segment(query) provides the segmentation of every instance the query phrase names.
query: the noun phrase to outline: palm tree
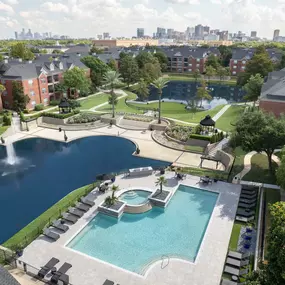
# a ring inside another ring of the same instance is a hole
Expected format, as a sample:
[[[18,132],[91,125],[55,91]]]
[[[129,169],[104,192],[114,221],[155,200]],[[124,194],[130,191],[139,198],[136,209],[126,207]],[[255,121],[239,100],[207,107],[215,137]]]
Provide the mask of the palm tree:
[[[139,99],[142,100],[146,99],[149,95],[149,89],[148,84],[143,80],[145,79],[141,78],[137,85],[135,85],[134,89],[138,94]]]
[[[112,193],[112,195],[107,197],[106,196],[105,203],[106,205],[111,206],[115,204],[118,199],[115,195],[115,192],[119,190],[119,186],[115,185],[113,185],[111,189]]]
[[[110,70],[106,72],[103,78],[104,84],[111,87],[110,88],[109,104],[113,105],[112,106],[112,118],[116,117],[115,116],[115,106],[117,103],[118,102],[117,97],[114,91],[115,85],[120,83],[121,78],[119,73],[116,71]]]
[[[160,176],[157,180],[155,184],[156,186],[160,186],[160,193],[162,193],[162,188],[164,184],[164,187],[167,183],[167,181],[164,176]]]
[[[161,124],[161,100],[162,92],[163,88],[167,87],[167,85],[169,82],[168,80],[162,77],[161,77],[157,79],[152,83],[150,84],[153,86],[158,90],[159,103],[159,107],[158,109],[159,113],[158,124]]]

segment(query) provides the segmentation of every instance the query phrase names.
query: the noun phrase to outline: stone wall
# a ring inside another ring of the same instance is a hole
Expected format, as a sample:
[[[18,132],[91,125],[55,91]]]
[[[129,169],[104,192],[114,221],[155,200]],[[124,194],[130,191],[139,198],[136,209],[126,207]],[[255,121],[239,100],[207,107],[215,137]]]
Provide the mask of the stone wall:
[[[197,146],[203,147],[204,148],[208,146],[209,142],[209,141],[202,140],[196,139],[191,139],[187,140],[187,141],[186,145]]]
[[[48,117],[43,116],[42,119],[42,123],[50,124],[55,125],[63,125],[67,119],[63,119]]]
[[[215,156],[215,158],[219,160],[225,167],[225,171],[229,171],[234,161],[234,157],[227,153],[221,150],[217,150],[217,152]]]

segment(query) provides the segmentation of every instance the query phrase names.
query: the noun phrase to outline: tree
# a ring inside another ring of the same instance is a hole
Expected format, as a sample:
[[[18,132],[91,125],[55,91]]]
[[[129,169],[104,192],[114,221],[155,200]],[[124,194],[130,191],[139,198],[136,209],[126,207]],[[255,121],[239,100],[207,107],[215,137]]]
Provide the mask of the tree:
[[[34,59],[34,55],[32,51],[26,47],[27,46],[23,43],[17,43],[13,45],[12,44],[10,52],[10,56],[16,58],[20,58],[24,60],[30,60]]]
[[[161,77],[157,79],[152,83],[150,84],[155,87],[158,91],[159,105],[158,110],[159,116],[158,120],[158,124],[161,124],[161,103],[162,91],[166,86],[167,88],[167,85],[169,81],[166,81],[168,80],[162,77]]]
[[[112,118],[116,117],[115,116],[115,105],[117,104],[118,100],[117,101],[117,96],[114,91],[114,88],[116,84],[119,84],[121,79],[120,75],[121,74],[116,71],[107,71],[105,75],[104,76],[104,84],[110,87],[110,95],[108,100],[110,105],[112,106]]]
[[[103,83],[103,78],[105,74],[110,68],[104,62],[97,58],[92,56],[85,56],[87,57],[83,57],[81,60],[91,71],[91,78],[92,84],[94,88],[101,86]]]
[[[278,186],[279,184],[282,189],[285,189],[285,147],[283,147],[280,154],[281,159],[281,163],[276,172],[276,175]]]
[[[125,55],[121,60],[120,67],[120,72],[124,80],[124,82],[126,82],[128,86],[133,83],[137,82],[137,81],[139,78],[139,71],[137,61],[133,57],[129,55]]]
[[[220,78],[220,82],[222,82],[222,81],[225,77],[229,75],[229,70],[228,72],[227,68],[220,66],[217,70],[217,74]]]
[[[102,54],[103,52],[102,48],[99,48],[94,45],[93,45],[90,50],[89,54],[91,55],[96,54]]]
[[[161,69],[162,72],[166,72],[167,71],[168,59],[166,55],[166,54],[161,51],[156,51],[158,52],[154,53],[154,57],[156,57],[158,59]]]
[[[112,195],[107,197],[105,200],[105,204],[109,206],[111,206],[115,204],[118,200],[119,199],[115,196],[115,192],[119,190],[119,186],[115,185],[112,185],[111,192],[112,190]]]
[[[60,84],[56,84],[54,88],[55,90],[55,92],[57,92],[61,94],[61,96],[66,97],[66,93],[68,88],[67,87],[67,86],[62,83],[58,83]]]
[[[139,69],[141,69],[148,63],[154,63],[154,61],[155,57],[149,52],[142,51],[144,52],[141,52],[137,55],[136,60],[138,64]]]
[[[71,92],[71,94],[77,90],[84,93],[88,92],[90,88],[90,82],[88,78],[87,79],[85,70],[80,68],[76,66],[77,67],[75,67],[64,72],[63,77],[63,83]]]
[[[167,181],[164,176],[160,176],[156,181],[155,184],[156,186],[160,186],[160,193],[162,193],[162,190],[163,186],[167,185]]]
[[[192,115],[192,119],[196,113],[197,113],[198,109],[196,100],[193,98],[192,99],[188,101],[188,109],[191,111]]]
[[[264,80],[259,73],[255,75],[252,75],[248,81],[244,86],[243,88],[246,92],[246,94],[243,98],[247,101],[252,101],[254,102],[254,106],[260,95],[262,87]]]
[[[134,89],[138,95],[139,99],[141,100],[145,100],[149,95],[149,85],[141,78],[137,85],[134,88]]]
[[[285,53],[283,53],[282,56],[281,60],[279,64],[279,67],[277,68],[281,69],[285,68]]]
[[[211,94],[210,96],[210,91],[208,90],[206,82],[203,79],[201,82],[201,86],[197,88],[197,92],[196,94],[197,100],[200,100],[201,104],[200,102],[200,107],[202,107],[203,100],[211,100],[212,98]]]
[[[216,75],[217,72],[215,68],[211,66],[208,66],[206,69],[206,74],[208,77],[208,82],[212,76]]]
[[[13,109],[18,112],[20,112],[26,109],[26,105],[29,103],[30,99],[28,96],[24,94],[24,90],[22,85],[21,83],[17,81],[13,81],[12,84],[12,89],[13,105]]]
[[[116,61],[114,59],[110,59],[110,60],[107,65],[108,65],[110,69],[115,71],[118,70]]]
[[[232,57],[232,51],[231,47],[226,46],[222,45],[218,47],[218,51],[219,50],[221,55],[220,58],[222,66],[227,67],[229,66],[230,60]]]
[[[272,155],[275,149],[280,148],[284,146],[285,138],[285,118],[276,119],[274,115],[266,113],[260,111],[244,112],[238,121],[237,121],[234,133],[232,137],[232,143],[240,146],[246,151],[255,151],[259,153],[264,152],[266,153],[268,159],[268,163],[270,171],[273,175]]]
[[[196,85],[197,85],[198,79],[201,78],[201,75],[199,71],[197,70],[196,69],[193,73],[193,77],[195,80]]]
[[[213,54],[210,54],[207,59],[206,63],[206,67],[212,67],[214,69],[218,69],[220,65],[220,64],[217,57]]]
[[[2,55],[1,53],[0,55],[0,62],[4,60],[3,56]]]
[[[144,79],[147,83],[151,83],[153,81],[157,79],[161,76],[161,71],[159,61],[158,63],[157,58],[155,63],[146,63],[142,69],[140,71],[140,77]]]

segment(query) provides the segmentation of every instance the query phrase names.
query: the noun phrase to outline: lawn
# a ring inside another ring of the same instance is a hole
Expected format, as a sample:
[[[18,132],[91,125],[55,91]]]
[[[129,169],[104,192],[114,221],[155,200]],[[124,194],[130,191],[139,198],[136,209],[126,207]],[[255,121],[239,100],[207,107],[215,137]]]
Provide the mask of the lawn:
[[[67,210],[71,205],[75,204],[80,197],[90,192],[94,188],[96,183],[95,183],[77,189],[70,193],[55,204],[30,223],[25,227],[18,232],[3,244],[3,246],[9,248],[13,250],[27,246],[30,243],[41,234],[43,229],[47,226],[54,220],[59,218],[63,212]]]
[[[187,145],[186,147],[185,145],[185,150],[192,152],[194,152],[203,153],[204,151],[204,147],[199,146]]]
[[[11,126],[0,126],[0,135],[1,135]]]
[[[177,167],[178,170],[183,173],[190,174],[194,176],[200,176],[198,177],[208,176],[214,179],[214,178],[223,180],[227,180],[228,173],[227,173],[223,171],[206,169],[197,168],[185,167],[179,168],[181,167]]]
[[[269,204],[273,204],[279,201],[280,201],[281,197],[280,196],[280,191],[275,189],[270,189],[268,188],[263,190],[265,190],[265,199],[266,203],[265,216],[265,235],[264,254],[266,260],[267,250],[267,236],[270,229],[270,217]]]
[[[235,222],[233,226],[231,237],[229,245],[229,250],[234,251],[238,250],[237,249],[238,243],[241,227],[245,225],[244,224],[237,222]]]
[[[230,132],[234,130],[235,126],[234,126],[238,119],[241,114],[243,113],[245,106],[237,105],[232,105],[216,122],[216,126],[217,128],[227,132]]]
[[[109,95],[104,93],[99,93],[101,94],[89,96],[88,98],[79,101],[81,105],[80,110],[88,110],[96,106],[104,103],[108,101],[108,99]]]
[[[252,167],[249,173],[246,174],[242,179],[242,180],[258,182],[262,183],[275,184],[276,184],[276,179],[275,175],[270,173],[268,167],[268,163],[267,156],[265,155],[260,154],[256,154],[252,157],[251,161]],[[277,165],[274,161],[273,163],[274,173],[277,166]]]

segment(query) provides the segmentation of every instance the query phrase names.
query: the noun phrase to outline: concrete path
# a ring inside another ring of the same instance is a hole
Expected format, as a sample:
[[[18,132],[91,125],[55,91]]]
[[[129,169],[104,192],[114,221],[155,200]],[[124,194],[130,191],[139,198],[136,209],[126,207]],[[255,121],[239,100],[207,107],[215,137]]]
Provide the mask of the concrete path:
[[[225,105],[217,114],[212,117],[212,119],[216,122],[231,106],[232,105]]]
[[[172,118],[168,117],[162,117],[166,119],[167,119],[180,123],[190,125],[195,126],[198,124],[196,123],[191,123],[184,121]]]

